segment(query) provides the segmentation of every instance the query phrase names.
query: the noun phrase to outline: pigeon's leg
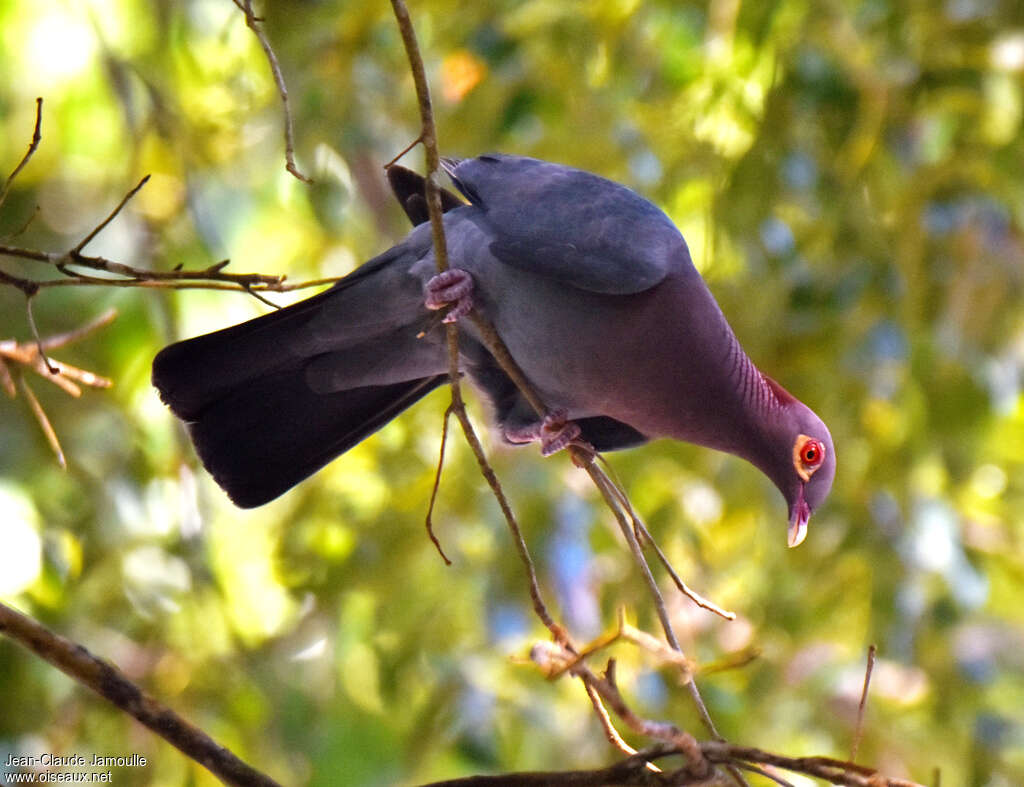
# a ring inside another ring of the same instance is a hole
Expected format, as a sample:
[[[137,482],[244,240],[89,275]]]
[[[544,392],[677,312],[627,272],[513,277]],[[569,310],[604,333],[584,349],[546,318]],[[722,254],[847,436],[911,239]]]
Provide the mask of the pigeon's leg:
[[[579,438],[581,431],[580,427],[575,422],[567,420],[567,411],[559,409],[548,413],[542,421],[515,427],[504,427],[503,436],[508,443],[527,443],[537,441],[541,442],[541,452],[543,456],[548,456],[562,450]]]
[[[450,269],[433,276],[425,285],[425,304],[428,309],[437,310],[450,306],[449,310],[443,319],[443,323],[453,323],[470,312],[474,305],[472,294],[474,287],[473,279],[467,271],[460,269]]]

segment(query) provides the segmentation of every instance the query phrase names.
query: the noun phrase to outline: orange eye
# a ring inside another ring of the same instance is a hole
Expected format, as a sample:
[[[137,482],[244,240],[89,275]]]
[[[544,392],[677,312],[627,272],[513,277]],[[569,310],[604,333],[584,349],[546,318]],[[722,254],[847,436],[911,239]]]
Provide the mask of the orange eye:
[[[808,482],[811,476],[821,465],[825,458],[825,446],[821,441],[801,434],[797,437],[793,447],[793,462],[795,471],[804,482]]]

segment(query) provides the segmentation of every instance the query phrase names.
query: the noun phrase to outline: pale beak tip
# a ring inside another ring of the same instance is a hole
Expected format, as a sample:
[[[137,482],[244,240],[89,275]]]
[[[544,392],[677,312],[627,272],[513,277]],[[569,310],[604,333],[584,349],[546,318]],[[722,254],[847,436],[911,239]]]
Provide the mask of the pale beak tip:
[[[788,530],[788,544],[789,548],[794,548],[802,544],[806,537],[808,532],[808,522],[805,518],[800,517],[791,524]]]

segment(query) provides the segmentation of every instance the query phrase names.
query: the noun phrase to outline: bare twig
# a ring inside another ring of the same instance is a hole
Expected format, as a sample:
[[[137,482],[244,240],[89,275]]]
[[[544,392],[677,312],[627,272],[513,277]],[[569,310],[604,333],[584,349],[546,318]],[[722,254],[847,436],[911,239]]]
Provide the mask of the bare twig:
[[[764,766],[802,774],[844,787],[923,787],[918,783],[885,775],[849,762],[821,757],[791,757],[775,754],[758,749],[714,741],[694,742],[684,747],[669,745],[642,750],[611,767],[593,771],[583,771],[505,774],[498,776],[476,776],[429,784],[421,787],[531,787],[536,784],[552,787],[589,787],[593,785],[639,785],[665,787],[670,785],[707,784],[707,778],[693,773],[690,767],[675,771],[653,772],[644,769],[646,763],[680,754],[687,756],[698,753],[705,762],[715,765],[727,764],[763,775],[781,785],[792,787],[790,783],[766,770]]]
[[[654,602],[656,611],[667,640],[672,649],[682,654],[683,652],[674,633],[661,592],[645,560],[634,530],[630,525],[624,512],[618,503],[618,492],[609,478],[594,462],[585,467],[597,486],[609,507],[613,512],[633,556],[635,562],[639,568]],[[708,732],[717,740],[720,736],[710,716],[694,681],[688,680],[686,684],[703,723]]]
[[[57,374],[58,370],[49,361],[46,355],[42,341],[40,337],[33,313],[32,306],[32,300],[34,296],[26,296],[26,311],[27,321],[37,345],[39,354],[47,370],[52,374]]]
[[[41,140],[41,118],[43,99],[40,97],[36,99],[36,111],[34,128],[31,140],[28,149],[18,164],[8,177],[0,191],[0,206],[2,206],[9,192],[9,190],[13,182],[35,153]]]
[[[739,768],[757,774],[774,782],[782,787],[795,787],[791,782],[764,768],[741,762],[737,762],[733,764]]]
[[[390,161],[385,164],[383,168],[387,170],[393,166],[416,146],[423,142],[422,132],[421,135],[412,140],[409,144],[393,157]]]
[[[55,431],[44,409],[25,379],[24,372],[30,370],[75,398],[81,395],[80,384],[98,388],[110,387],[112,381],[86,370],[48,359],[44,353],[44,349],[59,348],[82,338],[113,320],[117,313],[111,310],[92,322],[76,330],[42,339],[35,330],[34,321],[30,320],[35,339],[30,343],[20,343],[12,339],[0,341],[0,384],[11,397],[15,397],[19,387],[35,418],[54,452],[61,467],[66,469],[66,460]]]
[[[80,327],[67,332],[48,337],[42,341],[43,348],[47,350],[58,349],[81,340],[91,334],[111,324],[116,318],[118,314],[116,309],[110,308],[93,320]]]
[[[642,787],[667,787],[686,783],[677,780],[676,774],[653,772],[647,769],[648,759],[669,755],[658,750],[641,751],[641,752],[607,768],[592,771],[550,772],[525,772],[496,775],[474,776],[422,785],[422,787],[601,787],[621,786]]]
[[[253,10],[251,0],[233,0],[234,4],[244,13],[246,24],[253,32],[257,38],[268,60],[275,83],[283,105],[285,146],[286,170],[299,180],[306,183],[313,183],[312,179],[301,172],[296,165],[294,157],[294,136],[292,115],[288,92],[280,66],[275,53],[261,25],[262,18],[256,16]]]
[[[129,191],[125,195],[114,209],[81,240],[69,253],[72,259],[76,259],[87,245],[114,220],[127,204],[146,184],[149,180],[151,176],[147,174]]]
[[[566,672],[573,672],[576,666],[595,654],[609,647],[620,640],[625,640],[649,652],[663,663],[677,668],[683,682],[690,681],[699,668],[682,654],[651,635],[629,624],[625,618],[625,610],[620,607],[615,629],[598,637],[584,646],[577,648],[575,653],[559,653],[557,659],[546,658],[541,665],[549,679],[556,679]]]
[[[11,399],[17,397],[17,390],[15,386],[15,382],[10,369],[1,355],[0,358],[0,385]]]
[[[744,762],[772,766],[826,780],[833,784],[848,787],[923,787],[916,782],[882,775],[874,769],[858,765],[852,762],[826,757],[791,757],[770,753],[757,748],[740,746],[718,741],[711,741],[700,744],[704,755],[709,761],[717,763],[734,762]]]
[[[6,605],[0,604],[0,631],[106,699],[153,731],[228,784],[252,787],[279,787],[277,782],[253,768],[167,707],[144,692],[115,667],[93,655],[82,646],[56,634]]]
[[[248,285],[244,285],[242,289],[257,300],[275,309],[280,309],[283,307],[270,300],[257,292],[253,290],[252,286]]]
[[[29,299],[44,288],[69,286],[139,287],[177,289],[210,289],[242,291],[277,309],[275,304],[260,295],[264,291],[285,292],[333,283],[342,277],[324,278],[295,283],[285,283],[285,276],[253,273],[228,273],[223,270],[230,262],[223,260],[200,270],[183,270],[181,264],[170,271],[147,270],[93,255],[83,254],[84,248],[119,215],[127,204],[148,181],[148,174],[127,193],[110,213],[89,231],[77,245],[64,252],[51,252],[0,243],[0,256],[37,262],[54,268],[61,277],[37,279],[17,276],[0,269],[0,283],[17,288]],[[5,195],[11,183],[37,148],[41,139],[40,120],[41,98],[37,104],[37,121],[29,150],[7,180],[1,193]],[[82,268],[106,274],[101,276],[83,272]]]
[[[44,434],[56,457],[61,469],[67,470],[66,459],[55,431],[44,410],[37,398],[22,376],[18,376],[18,383],[33,414]]]
[[[601,699],[594,687],[584,680],[583,685],[601,725],[607,739],[612,746],[628,756],[636,754],[637,750],[630,746],[621,736],[615,728],[607,711],[603,704]],[[661,771],[652,763],[647,763],[648,770]]]
[[[601,697],[630,729],[643,736],[668,743],[687,758],[689,772],[692,776],[703,779],[711,775],[709,765],[696,740],[690,735],[671,723],[645,719],[633,712],[622,696],[616,684],[614,659],[609,659],[604,677],[599,677],[584,665],[580,665],[573,671],[589,687]]]
[[[9,284],[29,296],[49,287],[80,286],[134,287],[177,289],[208,289],[238,291],[253,294],[257,292],[287,292],[332,284],[344,277],[326,277],[287,284],[285,274],[229,273],[224,271],[225,261],[200,269],[184,269],[180,267],[169,271],[157,271],[138,268],[101,257],[69,252],[48,252],[10,245],[0,244],[0,256],[28,260],[52,266],[63,274],[63,278],[35,280],[18,277],[0,270],[0,284]],[[86,268],[111,275],[99,277],[75,271],[74,267]]]
[[[432,517],[439,489],[447,444],[449,421],[453,408],[450,404],[443,416],[441,440],[437,467],[433,483],[425,521],[425,526],[429,537],[446,565],[452,565],[434,532]]]
[[[857,755],[863,732],[863,724],[871,677],[873,671],[877,649],[875,645],[871,644],[868,649],[866,666],[861,696],[859,702],[854,735],[851,746],[850,761],[856,761]]]
[[[732,620],[736,619],[736,614],[723,608],[707,599],[691,588],[680,578],[674,567],[635,510],[627,495],[617,480],[605,473],[610,489],[615,495],[619,503],[629,516],[638,540],[650,545],[660,562],[671,578],[677,589],[689,598],[698,606],[714,613],[727,620]],[[602,465],[608,466],[602,457]]]

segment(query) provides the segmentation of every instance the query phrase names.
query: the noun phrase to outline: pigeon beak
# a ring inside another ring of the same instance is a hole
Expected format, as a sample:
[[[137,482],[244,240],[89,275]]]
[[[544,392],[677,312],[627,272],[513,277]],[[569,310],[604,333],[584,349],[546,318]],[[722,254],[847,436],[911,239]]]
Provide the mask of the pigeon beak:
[[[810,514],[810,508],[804,498],[804,485],[800,484],[798,496],[791,509],[788,533],[788,547],[793,548],[798,546],[806,539]]]

